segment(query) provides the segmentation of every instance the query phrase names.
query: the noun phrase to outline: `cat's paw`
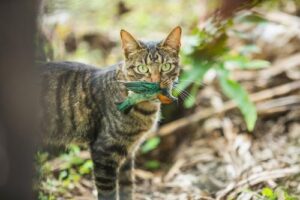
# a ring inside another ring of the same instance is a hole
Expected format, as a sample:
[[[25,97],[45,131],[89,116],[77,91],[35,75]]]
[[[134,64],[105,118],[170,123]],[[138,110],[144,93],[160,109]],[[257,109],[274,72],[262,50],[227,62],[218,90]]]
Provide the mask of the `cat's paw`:
[[[116,192],[110,192],[112,193],[108,193],[98,194],[98,200],[116,200],[117,199]]]
[[[132,193],[131,191],[120,191],[119,196],[119,200],[133,200]]]

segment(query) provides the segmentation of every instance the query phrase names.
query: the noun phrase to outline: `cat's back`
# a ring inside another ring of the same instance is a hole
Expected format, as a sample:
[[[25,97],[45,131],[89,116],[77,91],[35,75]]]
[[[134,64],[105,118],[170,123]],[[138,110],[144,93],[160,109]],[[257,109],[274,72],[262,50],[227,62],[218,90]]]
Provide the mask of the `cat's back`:
[[[94,111],[92,99],[92,83],[93,77],[98,76],[105,72],[105,71],[89,65],[75,62],[49,62],[39,66],[42,81],[41,104],[43,113],[42,116],[42,124],[43,132],[49,136],[48,138],[55,143],[60,142],[65,143],[75,139],[78,140],[86,140],[95,124],[90,118]]]
[[[62,61],[60,62],[48,62],[42,63],[39,65],[39,69],[42,76],[51,75],[53,76],[56,75],[68,73],[74,73],[88,71],[101,71],[101,69],[97,69],[96,67],[89,65],[77,62]]]

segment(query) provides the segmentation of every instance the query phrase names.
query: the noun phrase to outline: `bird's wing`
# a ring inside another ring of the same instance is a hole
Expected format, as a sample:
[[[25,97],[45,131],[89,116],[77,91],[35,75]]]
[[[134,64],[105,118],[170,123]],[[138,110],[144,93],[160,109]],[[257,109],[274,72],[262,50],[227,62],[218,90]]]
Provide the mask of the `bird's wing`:
[[[158,83],[146,82],[139,81],[135,81],[133,82],[124,82],[124,84],[128,90],[132,91],[136,93],[154,93],[159,91],[160,89],[159,85]]]

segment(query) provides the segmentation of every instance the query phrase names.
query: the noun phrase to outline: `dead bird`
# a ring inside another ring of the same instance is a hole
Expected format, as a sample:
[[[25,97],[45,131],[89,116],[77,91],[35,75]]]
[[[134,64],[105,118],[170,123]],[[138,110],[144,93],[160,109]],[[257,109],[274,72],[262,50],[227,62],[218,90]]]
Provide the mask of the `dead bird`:
[[[128,113],[132,107],[136,104],[144,101],[158,99],[164,104],[169,104],[177,100],[178,99],[171,94],[171,89],[169,88],[161,88],[159,83],[152,82],[138,81],[133,81],[131,82],[122,82],[128,90],[133,92],[133,93],[129,95],[125,101],[116,103],[118,110],[119,110],[124,113]]]

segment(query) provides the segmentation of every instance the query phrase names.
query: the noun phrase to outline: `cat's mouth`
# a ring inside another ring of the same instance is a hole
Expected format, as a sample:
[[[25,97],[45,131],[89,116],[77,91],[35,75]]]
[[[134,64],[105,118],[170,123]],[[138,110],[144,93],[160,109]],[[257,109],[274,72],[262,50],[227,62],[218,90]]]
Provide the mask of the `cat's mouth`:
[[[170,104],[178,100],[177,99],[177,98],[172,95],[172,90],[174,86],[175,88],[178,83],[177,81],[167,80],[160,82],[161,93],[158,94],[157,97],[162,104]]]
[[[133,81],[129,82],[119,81],[121,83],[127,88],[129,94],[125,100],[121,102],[117,102],[116,104],[118,109],[123,112],[126,113],[136,104],[147,101],[159,100],[162,104],[169,104],[178,100],[172,94],[172,87],[173,85],[168,84],[168,87],[166,87],[162,88],[160,84],[160,83],[140,81]]]
[[[156,99],[160,101],[161,103],[165,104],[169,104],[178,100],[172,94],[172,89],[177,83],[170,80],[163,80],[165,81],[157,82],[136,81],[127,81],[129,82],[118,81],[125,85],[127,89],[127,90],[133,92],[130,94],[135,94],[139,95],[140,100],[152,100]]]

